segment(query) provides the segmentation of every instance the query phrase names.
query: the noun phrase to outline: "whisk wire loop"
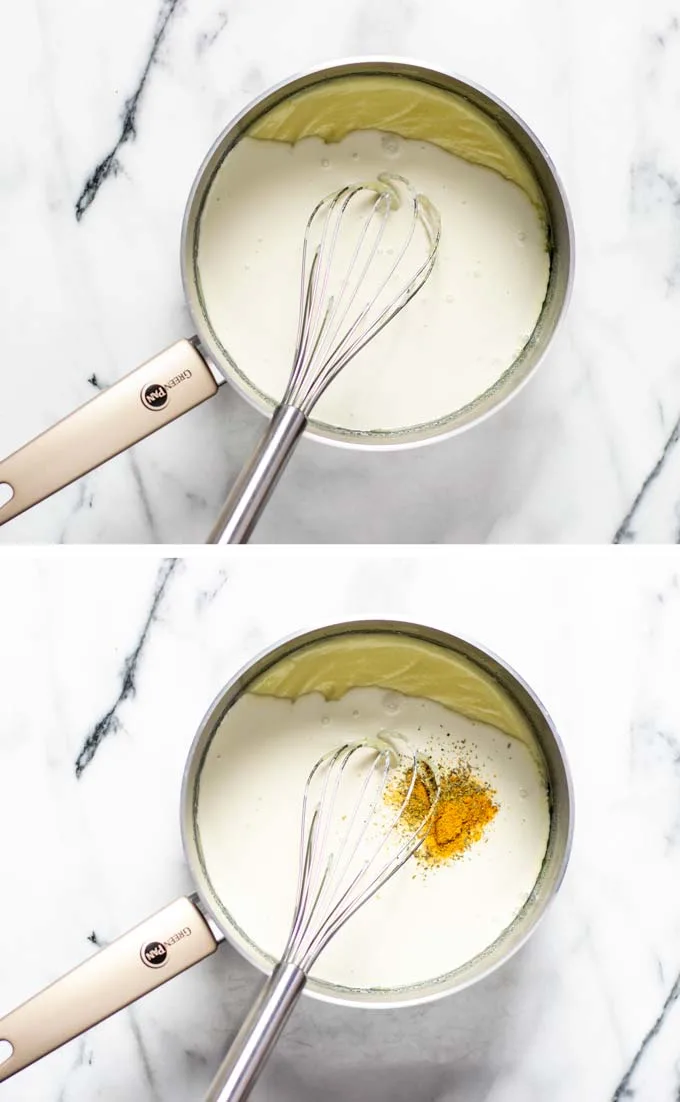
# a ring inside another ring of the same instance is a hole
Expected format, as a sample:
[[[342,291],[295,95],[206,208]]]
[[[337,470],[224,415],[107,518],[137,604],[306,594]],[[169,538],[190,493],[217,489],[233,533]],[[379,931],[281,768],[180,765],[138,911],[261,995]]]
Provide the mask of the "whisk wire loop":
[[[338,350],[347,339],[346,333],[339,344],[333,347],[343,324],[363,286],[372,262],[384,235],[392,202],[389,194],[383,192],[377,195],[354,245],[353,251],[338,294],[329,298],[322,338],[315,350],[315,356],[310,362],[310,370],[314,371],[323,366],[324,357],[331,362],[337,356]],[[341,206],[343,214],[353,197],[363,195],[364,189],[357,187]],[[352,326],[350,332],[355,330],[371,305],[369,299]],[[336,248],[341,226],[339,218],[335,224],[332,245]],[[372,245],[370,243],[373,223],[378,218],[378,224]],[[359,264],[360,256],[363,264],[356,275],[355,270]],[[367,241],[369,245],[366,255],[361,256]],[[330,273],[330,265],[326,264],[326,274]]]
[[[404,835],[403,815],[411,800],[421,769],[422,759],[414,751],[395,750],[391,744],[376,745],[360,739],[332,750],[318,761],[308,778],[303,799],[298,878],[294,916],[288,941],[282,958],[307,972],[327,943],[356,911],[395,874],[420,845],[435,809],[438,793],[437,781],[432,774],[429,808]],[[385,798],[392,780],[405,775],[403,770],[408,770],[408,784],[393,812],[389,813]],[[350,766],[356,766],[359,777],[349,776]]]
[[[321,200],[312,211],[306,226],[302,257],[299,318],[293,366],[282,405],[292,405],[307,416],[330,383],[357,353],[395,317],[421,288],[432,272],[439,244],[441,230],[438,212],[425,196],[416,193],[407,180],[395,174],[383,173],[373,182],[347,186]],[[426,246],[424,259],[394,288],[398,274],[412,251],[417,230],[423,230]],[[404,205],[405,231],[394,250],[382,250],[386,230],[398,207]],[[388,254],[394,258],[384,265]],[[357,218],[354,210],[364,211]]]
[[[305,788],[300,846],[300,873],[294,921],[284,958],[295,953],[313,921],[322,924],[328,916],[323,910],[324,892],[335,865],[339,864],[346,848],[363,799],[379,758],[375,758],[363,782],[360,798],[355,804],[352,821],[348,830],[342,834],[340,851],[336,853],[329,847],[329,832],[333,822],[328,810],[334,807],[343,774],[354,748],[351,744],[346,744],[321,758],[313,768]],[[308,827],[310,792],[317,774],[325,768],[321,794],[312,812]]]

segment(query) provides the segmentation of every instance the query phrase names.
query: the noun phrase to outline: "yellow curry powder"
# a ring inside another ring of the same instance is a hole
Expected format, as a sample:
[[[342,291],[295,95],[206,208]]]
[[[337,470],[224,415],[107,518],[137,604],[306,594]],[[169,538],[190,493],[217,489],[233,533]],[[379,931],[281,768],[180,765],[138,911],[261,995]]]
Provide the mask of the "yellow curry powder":
[[[493,819],[499,809],[494,800],[495,791],[474,777],[467,765],[446,771],[439,779],[440,796],[422,845],[417,852],[418,858],[431,865],[459,857],[473,844],[481,839],[486,825]],[[432,805],[433,787],[422,774],[417,777],[409,800],[402,814],[403,825],[412,830],[425,820]],[[399,806],[407,797],[413,775],[407,770],[386,795],[390,806]]]

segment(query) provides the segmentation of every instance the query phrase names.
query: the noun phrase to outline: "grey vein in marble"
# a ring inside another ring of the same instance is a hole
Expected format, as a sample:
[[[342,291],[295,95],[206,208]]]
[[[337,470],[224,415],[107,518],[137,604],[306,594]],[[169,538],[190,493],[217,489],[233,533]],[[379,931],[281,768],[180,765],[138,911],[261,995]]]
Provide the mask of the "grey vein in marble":
[[[130,450],[128,456],[135,484],[137,488],[139,500],[142,506],[147,523],[154,542],[160,542],[159,535],[156,525],[149,497],[147,493],[140,467],[136,459],[134,451]]]
[[[677,288],[680,277],[680,181],[669,171],[660,166],[656,156],[633,165],[630,172],[631,188],[631,203],[633,212],[646,216],[654,206],[660,211],[666,211],[670,216],[671,225],[674,230],[671,254],[664,275],[667,293],[671,293]]]
[[[76,1043],[76,1054],[71,1067],[71,1072],[75,1071],[86,1064],[92,1065],[93,1059],[92,1051],[86,1059],[87,1044],[87,1040],[81,1037]],[[70,1091],[69,1081],[68,1080],[56,1097],[56,1102],[68,1102]]]
[[[229,575],[226,569],[222,567],[218,572],[217,581],[207,589],[202,589],[198,590],[195,600],[196,609],[200,611],[206,606],[212,603],[229,581]]]
[[[79,516],[82,511],[87,508],[92,509],[94,500],[88,488],[88,479],[85,477],[78,481],[76,489],[75,501],[72,508],[63,520],[56,542],[61,545],[68,543],[68,535],[70,524],[75,517]]]
[[[666,49],[670,42],[680,29],[680,21],[676,15],[673,15],[662,30],[653,33],[651,37],[654,44],[662,50]]]
[[[155,1101],[162,1102],[162,1098],[159,1092],[149,1052],[135,1011],[135,1006],[130,1006],[127,1012],[127,1018],[139,1055],[144,1077],[150,1089],[150,1097]]]
[[[649,1046],[660,1033],[671,1010],[677,1001],[680,994],[680,973],[676,978],[656,1020],[646,1035],[627,1070],[612,1095],[611,1102],[621,1102],[625,1099],[632,1099],[644,1097],[638,1094],[638,1088],[632,1085],[636,1071],[644,1058]],[[677,1102],[680,1097],[680,1082],[673,1101]]]
[[[229,13],[225,10],[221,9],[217,14],[216,22],[213,28],[209,30],[199,32],[196,41],[196,55],[200,56],[215,43],[226,27],[229,21]]]
[[[119,135],[111,150],[95,167],[88,178],[75,204],[75,217],[78,222],[95,199],[103,183],[111,176],[116,176],[120,168],[118,155],[123,145],[136,137],[137,115],[144,89],[171,19],[182,0],[162,0],[155,30],[150,50],[137,86],[131,96],[126,100]]]
[[[124,702],[135,694],[137,669],[151,630],[171,579],[180,564],[180,560],[164,560],[159,569],[150,606],[137,642],[134,648],[124,661],[122,670],[121,687],[113,704],[95,724],[84,740],[75,762],[75,776],[79,779],[85,770],[90,765],[103,741],[120,728],[119,709]]]
[[[636,516],[643,505],[654,484],[664,469],[680,438],[680,418],[677,419],[656,463],[644,480],[630,508],[621,522],[614,535],[613,544],[632,542],[636,539]],[[680,523],[674,534],[674,543],[680,542]]]

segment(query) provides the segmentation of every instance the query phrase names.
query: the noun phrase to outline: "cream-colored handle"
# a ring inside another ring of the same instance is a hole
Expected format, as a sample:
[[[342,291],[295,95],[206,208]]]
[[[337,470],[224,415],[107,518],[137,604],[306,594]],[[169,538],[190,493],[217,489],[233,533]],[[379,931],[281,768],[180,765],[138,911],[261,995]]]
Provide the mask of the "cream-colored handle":
[[[214,395],[218,387],[205,361],[190,341],[183,339],[166,349],[0,463],[0,526]]]
[[[217,942],[201,913],[189,898],[181,898],[123,936],[0,1020],[0,1081],[5,1080],[137,999],[213,953],[217,947]]]

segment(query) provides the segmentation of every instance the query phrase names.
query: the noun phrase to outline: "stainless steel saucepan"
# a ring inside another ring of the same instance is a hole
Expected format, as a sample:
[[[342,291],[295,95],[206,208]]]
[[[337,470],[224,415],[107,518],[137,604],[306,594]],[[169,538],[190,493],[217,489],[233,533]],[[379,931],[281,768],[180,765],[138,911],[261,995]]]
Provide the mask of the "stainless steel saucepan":
[[[513,366],[493,388],[466,407],[439,421],[396,432],[359,433],[337,428],[311,419],[306,430],[310,438],[358,449],[399,449],[444,439],[484,419],[518,391],[542,359],[568,302],[573,262],[573,232],[564,192],[550,159],[527,125],[495,96],[466,80],[400,59],[366,58],[323,66],[287,80],[262,95],[236,117],[216,141],[196,176],[185,212],[181,245],[181,265],[185,294],[197,335],[178,341],[0,463],[0,524],[3,524],[214,395],[220,383],[228,380],[249,402],[270,417],[277,403],[257,390],[215,334],[202,299],[197,254],[202,211],[215,174],[234,145],[256,120],[292,95],[345,76],[396,75],[463,96],[507,134],[530,165],[544,199],[548,222],[551,265],[547,296],[533,335]]]
[[[198,795],[210,745],[227,711],[252,682],[272,666],[302,649],[351,635],[356,648],[367,633],[425,641],[461,657],[492,678],[528,722],[544,762],[549,787],[551,822],[547,851],[537,884],[519,914],[493,945],[455,971],[416,986],[389,990],[360,990],[310,978],[304,990],[310,995],[333,1003],[366,1008],[391,1008],[429,1002],[456,992],[488,975],[513,955],[532,933],[562,881],[570,852],[573,818],[573,802],[569,773],[562,746],[547,712],[528,686],[507,664],[483,647],[437,629],[396,621],[370,620],[334,624],[288,638],[268,649],[234,676],[217,697],[199,727],[186,763],[181,800],[182,833],[185,855],[197,889],[195,895],[175,901],[0,1020],[0,1080],[4,1080],[214,952],[224,938],[266,975],[276,964],[248,936],[231,915],[229,900],[218,895],[202,852],[197,824]]]

